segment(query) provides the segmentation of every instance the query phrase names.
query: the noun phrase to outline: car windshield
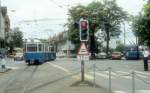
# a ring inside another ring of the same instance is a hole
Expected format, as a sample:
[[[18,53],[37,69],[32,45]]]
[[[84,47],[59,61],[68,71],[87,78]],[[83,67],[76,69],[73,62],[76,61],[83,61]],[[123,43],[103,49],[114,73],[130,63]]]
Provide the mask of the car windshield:
[[[0,93],[150,93],[150,27],[150,0],[0,0]]]

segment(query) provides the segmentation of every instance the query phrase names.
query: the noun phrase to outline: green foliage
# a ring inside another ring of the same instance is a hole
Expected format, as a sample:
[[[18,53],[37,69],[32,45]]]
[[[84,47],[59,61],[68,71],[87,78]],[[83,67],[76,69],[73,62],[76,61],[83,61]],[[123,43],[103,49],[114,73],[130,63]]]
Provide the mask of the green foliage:
[[[23,47],[23,34],[20,30],[19,28],[14,28],[13,32],[14,30],[13,41],[15,47]]]
[[[150,3],[148,0],[147,4],[145,4],[143,9],[145,10],[143,12],[145,13],[141,14],[140,14],[134,18],[132,26],[133,30],[135,36],[138,36],[139,40],[139,44],[140,43],[144,44],[143,43],[149,44],[150,42],[149,35],[150,37]]]
[[[107,28],[109,28],[109,35],[113,37],[115,36],[119,36],[121,32],[120,28],[120,24],[123,20],[127,18],[126,15],[127,15],[125,11],[121,10],[123,9],[117,5],[115,0],[105,0],[101,2],[98,2],[100,1],[90,3],[90,4],[86,6],[80,5],[73,7],[70,9],[69,10],[69,16],[67,25],[68,27],[69,35],[69,39],[76,45],[74,46],[79,46],[80,42],[79,37],[79,30],[78,23],[80,19],[81,18],[85,18],[89,20],[90,27],[90,35],[92,35],[91,33],[93,33],[99,29],[103,29],[102,30],[105,34],[107,31],[106,27]],[[91,29],[94,25],[96,28],[96,30]],[[109,40],[109,38],[105,39],[108,40]]]
[[[7,46],[11,48],[12,49],[15,47],[23,47],[23,34],[20,30],[19,28],[14,28],[14,29],[6,34],[6,36]]]
[[[119,46],[118,44],[115,50],[115,51],[122,52],[124,51],[125,46],[123,44],[119,44]]]

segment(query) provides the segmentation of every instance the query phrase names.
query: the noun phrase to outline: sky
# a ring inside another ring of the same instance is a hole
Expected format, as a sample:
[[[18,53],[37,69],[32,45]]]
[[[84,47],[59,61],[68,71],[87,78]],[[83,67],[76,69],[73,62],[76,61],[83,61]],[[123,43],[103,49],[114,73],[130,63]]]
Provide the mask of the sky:
[[[8,10],[8,14],[10,18],[11,24],[11,28],[18,27],[20,28],[24,35],[24,38],[48,38],[49,36],[53,36],[58,33],[63,31],[66,29],[62,26],[67,22],[68,13],[68,9],[72,6],[75,6],[79,4],[87,5],[88,4],[93,1],[99,1],[97,0],[1,0],[1,4],[4,6],[7,6]],[[141,11],[144,1],[145,0],[117,0],[117,4],[130,14],[135,15],[136,15]],[[135,39],[135,38],[132,33],[130,27],[126,26],[126,36],[131,38],[126,38],[132,40],[134,43]],[[45,21],[38,21],[38,19],[42,19]],[[121,36],[122,40],[123,38],[123,33]],[[126,40],[127,42],[129,41],[127,40]]]

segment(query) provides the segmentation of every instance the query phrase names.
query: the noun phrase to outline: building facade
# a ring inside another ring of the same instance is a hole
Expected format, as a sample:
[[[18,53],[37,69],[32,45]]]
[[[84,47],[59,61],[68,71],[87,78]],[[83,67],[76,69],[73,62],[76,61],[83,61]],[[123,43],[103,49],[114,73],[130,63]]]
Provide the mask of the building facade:
[[[4,48],[5,46],[5,39],[6,41],[5,37],[6,33],[10,31],[10,22],[7,12],[7,7],[0,7],[0,48]]]
[[[58,55],[65,56],[75,56],[73,55],[74,53],[75,48],[74,44],[70,43],[72,42],[68,40],[68,38],[67,31],[62,31],[64,32],[61,32],[55,36],[51,38],[49,38],[49,41],[55,45],[56,45],[56,48],[55,49]]]

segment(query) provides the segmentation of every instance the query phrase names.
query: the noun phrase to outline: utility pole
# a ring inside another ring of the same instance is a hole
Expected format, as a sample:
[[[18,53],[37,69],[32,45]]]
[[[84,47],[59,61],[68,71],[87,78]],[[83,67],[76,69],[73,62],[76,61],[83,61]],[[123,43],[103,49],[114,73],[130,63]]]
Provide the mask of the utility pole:
[[[1,0],[0,1],[0,35],[2,32],[2,30],[1,23],[2,25],[1,20]],[[1,44],[2,44],[0,40],[0,47],[0,49],[2,45]],[[1,39],[1,35],[0,37]]]
[[[126,33],[125,22],[123,23],[124,27],[124,47],[126,44]]]

